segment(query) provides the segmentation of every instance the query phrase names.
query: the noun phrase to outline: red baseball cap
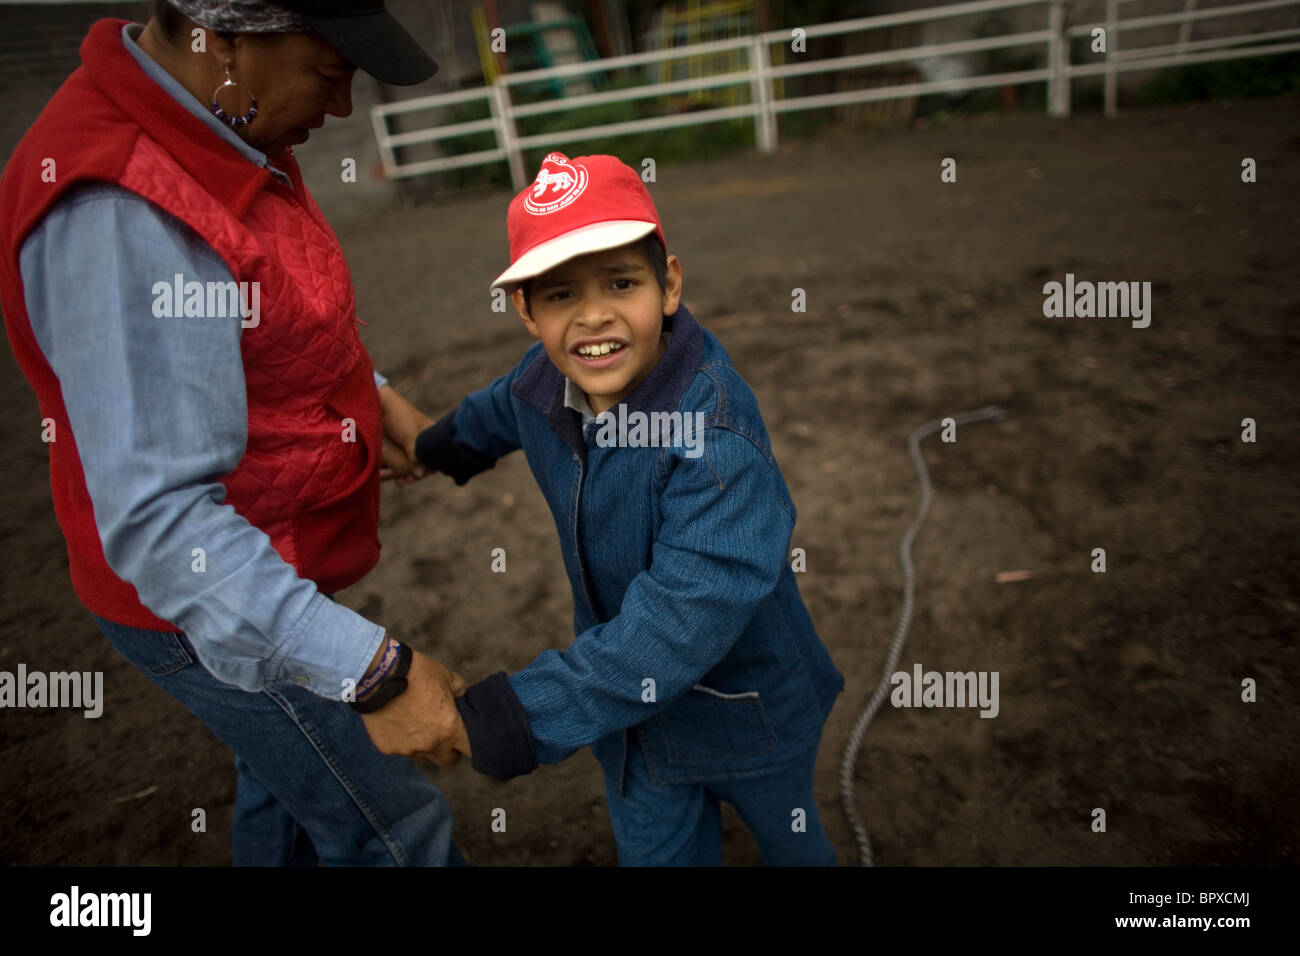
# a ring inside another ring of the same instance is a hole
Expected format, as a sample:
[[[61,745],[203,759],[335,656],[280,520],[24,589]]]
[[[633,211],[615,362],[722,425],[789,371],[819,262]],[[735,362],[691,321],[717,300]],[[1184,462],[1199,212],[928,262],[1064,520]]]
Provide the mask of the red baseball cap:
[[[576,256],[623,246],[654,232],[666,251],[666,242],[655,206],[644,184],[634,170],[612,155],[582,156],[572,159],[556,151],[545,156],[534,182],[512,200],[508,214],[511,265],[490,286],[514,291],[523,280],[533,278]]]

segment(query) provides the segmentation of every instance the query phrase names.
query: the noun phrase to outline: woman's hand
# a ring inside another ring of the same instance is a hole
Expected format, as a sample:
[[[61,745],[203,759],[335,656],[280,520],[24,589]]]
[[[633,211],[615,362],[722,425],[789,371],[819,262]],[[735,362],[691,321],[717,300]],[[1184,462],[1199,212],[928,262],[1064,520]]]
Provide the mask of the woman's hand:
[[[381,481],[386,480],[394,480],[398,486],[403,486],[413,483],[423,476],[423,468],[420,474],[414,473],[404,451],[395,443],[385,435],[382,444],[382,458],[380,472]]]
[[[384,436],[382,462],[380,474],[381,480],[393,478],[399,486],[409,484],[425,476],[428,472],[415,456],[415,444],[420,432],[435,422],[418,410],[389,386],[385,385],[379,392],[382,411]]]
[[[452,766],[459,761],[461,755],[471,753],[467,732],[454,700],[465,692],[466,683],[463,678],[417,650],[413,653],[406,690],[374,712],[362,715],[362,720],[373,743],[381,753],[425,758],[444,768]]]

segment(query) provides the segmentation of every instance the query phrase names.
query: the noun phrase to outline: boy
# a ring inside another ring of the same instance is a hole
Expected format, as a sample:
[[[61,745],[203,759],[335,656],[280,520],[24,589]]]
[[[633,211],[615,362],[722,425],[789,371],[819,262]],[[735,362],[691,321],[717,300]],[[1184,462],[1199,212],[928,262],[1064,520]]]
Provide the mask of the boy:
[[[637,173],[613,157],[550,153],[532,185],[515,197],[507,214],[512,264],[491,286],[508,290],[527,330],[539,340],[512,371],[469,397],[418,437],[417,458],[461,483],[520,447],[553,513],[574,595],[576,639],[566,651],[547,650],[516,674],[499,673],[473,685],[459,701],[475,769],[504,780],[591,746],[603,768],[620,865],[721,865],[720,799],[733,804],[753,833],[768,865],[833,865],[836,856],[820,822],[813,794],[814,765],[822,726],[844,682],[812,626],[787,561],[795,513],[753,396],[718,341],[680,305],[682,274],[678,257],[668,255],[657,212]]]

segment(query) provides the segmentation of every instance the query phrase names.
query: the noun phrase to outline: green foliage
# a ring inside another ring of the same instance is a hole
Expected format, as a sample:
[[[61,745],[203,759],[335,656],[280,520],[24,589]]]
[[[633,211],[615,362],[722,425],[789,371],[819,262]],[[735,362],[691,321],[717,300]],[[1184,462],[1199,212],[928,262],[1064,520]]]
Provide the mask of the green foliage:
[[[534,169],[550,149],[557,148],[571,155],[608,154],[617,156],[637,168],[642,158],[651,157],[659,164],[711,157],[755,144],[753,120],[741,119],[639,133],[562,142],[525,151],[525,169]],[[685,96],[647,98],[594,105],[561,112],[518,119],[517,124],[521,136],[545,135],[575,129],[614,124],[667,115],[676,110],[688,111],[722,105],[722,91],[718,91],[717,102],[693,101]],[[632,74],[611,80],[606,89],[617,90],[645,85],[646,78]]]
[[[1269,97],[1300,94],[1300,53],[1292,53],[1174,67],[1163,70],[1140,89],[1138,97],[1141,105],[1155,105],[1207,99]]]
[[[642,158],[653,157],[658,165],[712,157],[756,145],[753,119],[733,119],[650,132],[551,143],[524,151],[524,169],[533,172],[547,152],[556,148],[570,155],[611,154],[639,170]],[[684,96],[660,97],[614,102],[516,119],[519,136],[543,136],[568,130],[621,123],[668,114],[674,110],[689,111],[727,104],[723,102],[693,101]],[[459,189],[510,185],[508,168],[504,162],[443,172],[443,189]],[[482,132],[438,141],[441,154],[449,156],[492,149],[497,144],[494,132]],[[441,123],[448,126],[491,117],[486,100],[464,103],[448,109]],[[630,73],[608,82],[606,90],[624,89],[645,85],[645,78]],[[530,100],[535,102],[550,96],[534,95]],[[519,104],[530,101],[523,95],[516,97]],[[746,86],[742,94],[746,101],[749,94]]]
[[[639,169],[642,158],[653,157],[657,165],[719,156],[736,149],[752,147],[755,141],[753,121],[732,119],[708,124],[613,137],[603,137],[558,144],[552,147],[525,150],[525,170],[534,170],[551,148],[556,148],[570,155],[608,154],[617,156],[629,165]]]
[[[440,174],[442,190],[457,190],[510,185],[508,171],[504,163],[493,163],[450,170]],[[436,141],[441,156],[453,156],[496,148],[497,142],[495,131],[486,131]],[[449,126],[492,118],[488,101],[484,98],[450,106],[439,122],[439,126]],[[427,114],[417,114],[427,122]]]
[[[881,5],[875,0],[769,0],[770,29],[787,29],[797,27],[807,27],[814,24],[871,16],[882,13]]]
[[[835,124],[835,111],[830,109],[815,109],[813,110],[801,110],[777,114],[778,132],[778,139],[782,142],[789,140],[811,139]]]

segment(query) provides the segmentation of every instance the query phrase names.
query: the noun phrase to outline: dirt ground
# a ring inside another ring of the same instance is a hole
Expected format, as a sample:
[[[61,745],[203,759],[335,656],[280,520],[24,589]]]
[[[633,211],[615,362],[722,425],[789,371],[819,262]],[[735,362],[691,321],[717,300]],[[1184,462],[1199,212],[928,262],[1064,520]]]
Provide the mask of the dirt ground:
[[[799,517],[793,543],[808,554],[801,592],[847,683],[824,735],[818,778],[822,814],[846,864],[855,856],[838,800],[838,768],[850,727],[879,677],[901,602],[897,545],[919,498],[905,438],[920,423],[993,402],[1007,408],[1007,421],[960,428],[957,442],[926,441],[936,500],[916,547],[919,606],[900,668],[998,671],[1001,711],[883,708],[858,760],[857,796],[881,864],[1287,865],[1300,861],[1296,641],[1300,577],[1296,477],[1300,141],[1295,100],[1211,103],[1058,122],[1032,113],[995,114],[908,130],[843,129],[777,152],[660,168],[652,192],[685,275],[685,303],[724,343],[758,397]],[[0,860],[8,864],[227,864],[234,779],[230,753],[201,724],[117,657],[73,596],[52,508],[34,398],[4,349],[3,399],[1,668],[104,670],[107,702],[98,721],[65,711],[7,711],[0,715]],[[571,601],[550,517],[519,455],[459,489],[442,476],[384,492],[381,565],[340,598],[473,680],[571,641]],[[487,286],[506,261],[504,191],[335,223],[352,267],[368,348],[402,392],[434,416],[509,367],[531,342],[516,318],[491,312]],[[456,837],[473,864],[611,865],[616,861],[598,765],[588,752],[505,785],[477,776],[467,764],[432,774],[456,810]],[[1069,272],[1081,280],[1151,281],[1155,300],[1149,329],[1118,319],[1044,318],[1042,285]],[[760,862],[749,832],[728,812],[724,858],[730,865]],[[208,832],[190,833],[190,808],[207,808]],[[1000,570],[1039,571],[1031,580],[996,584]],[[957,183],[940,183],[941,158],[957,159]],[[494,547],[507,549],[508,573],[490,573]],[[1241,182],[1242,158],[1258,161],[1258,183]],[[807,313],[790,311],[793,288],[806,289]],[[490,830],[495,807],[507,809],[507,833]],[[1106,574],[1091,572],[1093,548],[1106,549]],[[1258,441],[1240,440],[1245,417],[1257,421]],[[1258,702],[1242,702],[1243,679],[1256,681]],[[1106,810],[1106,832],[1092,831],[1094,807]]]

